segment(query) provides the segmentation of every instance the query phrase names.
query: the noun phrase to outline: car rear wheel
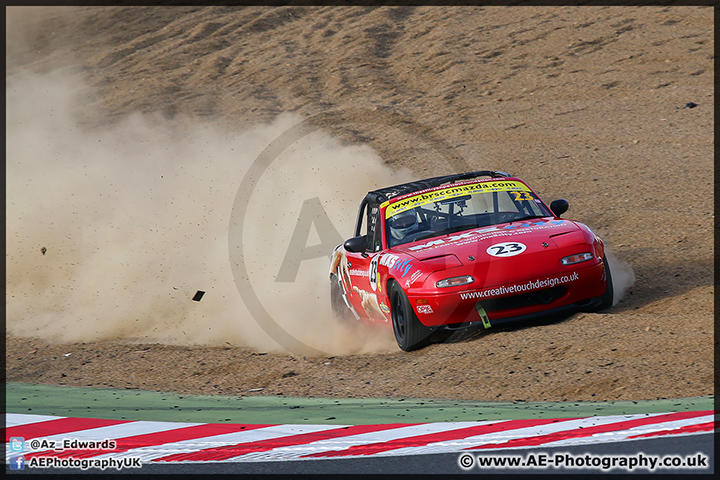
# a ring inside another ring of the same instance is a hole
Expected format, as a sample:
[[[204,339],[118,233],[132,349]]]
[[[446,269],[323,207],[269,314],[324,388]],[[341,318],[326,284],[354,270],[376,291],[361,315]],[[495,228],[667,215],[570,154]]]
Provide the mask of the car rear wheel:
[[[423,347],[429,344],[430,336],[432,330],[421,323],[414,312],[406,295],[398,283],[392,281],[389,287],[389,294],[391,305],[391,314],[394,333],[398,346],[404,351],[412,351]]]
[[[330,277],[331,284],[330,289],[331,304],[333,315],[335,318],[341,322],[350,322],[355,320],[354,316],[347,306],[342,296],[342,287],[339,282],[340,281],[336,274],[331,274]]]

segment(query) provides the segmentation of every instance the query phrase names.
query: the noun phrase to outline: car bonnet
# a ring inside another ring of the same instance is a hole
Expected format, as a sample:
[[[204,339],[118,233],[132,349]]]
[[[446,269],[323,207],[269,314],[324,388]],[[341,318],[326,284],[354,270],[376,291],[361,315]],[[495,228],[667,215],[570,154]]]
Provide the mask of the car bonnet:
[[[426,239],[394,247],[392,251],[409,255],[421,261],[453,254],[462,260],[471,256],[480,260],[494,256],[511,256],[520,250],[530,252],[552,249],[585,242],[585,237],[579,227],[573,222],[568,220],[543,218],[517,222],[512,222],[486,227],[477,228]],[[500,247],[504,244],[509,245],[505,250]],[[513,243],[519,245],[514,248]]]

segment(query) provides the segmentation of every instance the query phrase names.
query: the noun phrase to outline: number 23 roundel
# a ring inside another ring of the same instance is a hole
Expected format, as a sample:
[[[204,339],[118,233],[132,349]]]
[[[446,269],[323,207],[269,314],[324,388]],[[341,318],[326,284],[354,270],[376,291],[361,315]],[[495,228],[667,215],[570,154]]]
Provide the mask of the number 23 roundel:
[[[521,253],[526,250],[526,245],[521,243],[513,242],[502,242],[488,247],[486,251],[489,255],[497,257],[509,257],[517,255]]]

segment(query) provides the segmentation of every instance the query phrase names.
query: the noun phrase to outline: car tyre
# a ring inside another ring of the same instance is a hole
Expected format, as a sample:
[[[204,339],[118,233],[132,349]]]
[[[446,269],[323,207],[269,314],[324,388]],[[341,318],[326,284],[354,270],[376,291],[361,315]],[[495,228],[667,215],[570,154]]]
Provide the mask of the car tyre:
[[[331,284],[330,289],[331,304],[333,315],[335,318],[341,322],[348,322],[355,321],[355,318],[350,310],[349,310],[342,297],[342,287],[339,282],[340,281],[336,274],[331,274],[330,277]]]
[[[401,350],[406,351],[411,351],[424,347],[430,343],[430,337],[432,330],[421,323],[414,312],[406,295],[398,283],[393,281],[389,286],[389,294],[391,306],[391,313],[393,329],[397,343]]]
[[[603,264],[605,269],[606,275],[606,288],[605,292],[602,297],[601,301],[597,309],[598,311],[607,309],[613,306],[613,301],[614,291],[612,277],[608,262],[605,255],[603,258]]]

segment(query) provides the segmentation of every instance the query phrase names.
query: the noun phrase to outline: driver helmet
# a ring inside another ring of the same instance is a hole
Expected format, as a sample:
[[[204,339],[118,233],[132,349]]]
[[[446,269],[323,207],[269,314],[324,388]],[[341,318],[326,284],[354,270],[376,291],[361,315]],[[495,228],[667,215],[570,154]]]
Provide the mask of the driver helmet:
[[[411,231],[417,227],[418,219],[414,209],[410,211],[401,213],[392,218],[389,223],[391,228],[391,235],[397,240],[401,240]]]

